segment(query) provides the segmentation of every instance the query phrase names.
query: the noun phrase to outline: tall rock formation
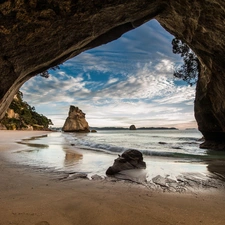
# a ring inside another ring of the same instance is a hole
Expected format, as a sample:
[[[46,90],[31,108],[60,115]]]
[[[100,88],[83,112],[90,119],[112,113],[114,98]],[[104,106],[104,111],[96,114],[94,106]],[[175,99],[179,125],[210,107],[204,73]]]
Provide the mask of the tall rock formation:
[[[225,59],[224,55],[225,49],[224,21],[225,15],[225,0],[219,0],[151,0],[126,0],[122,1],[116,0],[97,1],[81,0],[76,1],[70,0],[63,1],[59,0],[30,0],[11,1],[1,0],[0,5],[0,100],[0,119],[2,119],[14,96],[23,83],[32,77],[77,55],[86,50],[111,41],[118,38],[124,33],[135,28],[152,19],[156,19],[166,30],[188,44],[197,55],[201,63],[201,73],[198,81],[195,104],[195,114],[199,129],[203,134],[208,145],[219,143],[220,148],[225,150],[225,103],[224,99],[225,89]]]
[[[62,129],[63,131],[68,132],[90,132],[89,126],[85,118],[85,113],[84,113],[77,107],[71,105],[69,110],[69,114],[66,120]]]

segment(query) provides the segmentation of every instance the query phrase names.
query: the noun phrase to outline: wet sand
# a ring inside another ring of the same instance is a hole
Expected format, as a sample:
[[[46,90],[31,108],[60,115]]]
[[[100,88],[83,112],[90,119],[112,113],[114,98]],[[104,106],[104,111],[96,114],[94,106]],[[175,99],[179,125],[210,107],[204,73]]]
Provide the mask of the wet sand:
[[[100,181],[85,180],[81,179],[71,180],[58,180],[59,174],[16,164],[6,161],[4,157],[4,152],[11,150],[18,150],[25,147],[14,143],[18,140],[34,136],[44,135],[47,132],[7,131],[0,131],[0,225],[16,224],[21,225],[60,225],[77,225],[88,224],[92,225],[129,224],[190,224],[225,224],[225,199],[224,190],[219,190],[211,189],[203,192],[173,193],[165,193],[147,188],[143,186],[123,181],[116,182],[112,182],[104,180]]]

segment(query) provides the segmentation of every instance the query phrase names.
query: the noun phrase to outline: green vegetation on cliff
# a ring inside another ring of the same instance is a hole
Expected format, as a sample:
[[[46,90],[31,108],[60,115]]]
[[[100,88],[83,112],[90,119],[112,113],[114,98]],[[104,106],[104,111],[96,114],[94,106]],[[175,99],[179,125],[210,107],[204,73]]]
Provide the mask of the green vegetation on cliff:
[[[175,78],[181,79],[186,82],[191,86],[195,84],[196,84],[197,81],[200,73],[200,64],[199,60],[195,54],[190,48],[187,44],[177,38],[174,38],[172,41],[173,53],[178,54],[180,54],[183,59],[183,65],[179,66],[181,67],[176,68],[173,74]]]
[[[14,97],[14,98],[1,123],[3,125],[9,130],[17,130],[26,129],[43,130],[48,129],[48,125],[52,125],[52,121],[45,116],[36,112],[34,107],[31,107],[27,102],[23,101],[23,96],[22,92],[19,91]]]

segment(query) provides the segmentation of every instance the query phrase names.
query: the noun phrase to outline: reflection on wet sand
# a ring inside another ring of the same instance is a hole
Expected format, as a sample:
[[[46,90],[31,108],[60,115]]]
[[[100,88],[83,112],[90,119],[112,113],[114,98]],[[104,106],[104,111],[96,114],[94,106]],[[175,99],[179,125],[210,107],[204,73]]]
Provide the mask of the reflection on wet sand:
[[[17,143],[22,144],[33,148],[37,148],[41,149],[45,148],[49,148],[49,145],[43,144],[32,143],[24,142],[19,142]]]
[[[38,139],[46,137],[49,135],[41,135],[43,136],[35,137],[27,138],[22,140],[22,141],[16,143],[26,145],[30,147],[38,148],[42,149],[40,148],[49,148],[49,145],[45,144],[32,143],[29,141],[36,140],[40,140]]]
[[[217,178],[222,180],[225,181],[225,161],[223,160],[215,160],[217,161],[213,160],[215,161],[209,161],[208,164],[207,168],[209,172],[210,172],[217,176]]]
[[[207,155],[209,156],[209,160],[207,160],[207,168],[209,172],[215,175],[216,175],[217,178],[222,180],[225,181],[225,152],[223,151],[207,150]]]
[[[70,167],[82,162],[83,158],[83,155],[78,153],[74,151],[72,151],[64,147],[63,148],[63,149],[65,153],[64,163],[64,167]]]

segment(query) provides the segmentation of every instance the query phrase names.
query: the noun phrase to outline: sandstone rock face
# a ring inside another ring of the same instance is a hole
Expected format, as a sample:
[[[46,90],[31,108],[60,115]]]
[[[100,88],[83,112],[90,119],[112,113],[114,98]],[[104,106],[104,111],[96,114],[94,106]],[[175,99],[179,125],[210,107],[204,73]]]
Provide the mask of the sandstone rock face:
[[[136,129],[135,125],[131,125],[129,128],[129,130],[136,130]]]
[[[82,112],[79,108],[74,106],[70,106],[69,115],[67,118],[63,127],[62,130],[66,132],[90,132],[89,126],[85,118],[85,113]]]
[[[185,41],[194,51],[199,57],[201,64],[201,71],[196,90],[195,109],[195,116],[199,129],[205,137],[205,143],[200,146],[203,148],[207,148],[225,150],[225,103],[224,99],[225,89],[225,60],[224,56],[225,46],[225,36],[223,35],[224,29],[223,23],[225,14],[225,2],[221,0],[207,1],[192,1],[189,5],[187,0],[182,1],[183,7],[180,7],[181,0],[174,3],[168,15],[162,14],[157,17],[162,26],[177,37]],[[174,18],[170,17],[173,13]]]
[[[0,119],[3,117],[13,97],[21,86],[25,82],[33,76],[65,61],[86,50],[111,41],[119,37],[124,33],[154,18],[169,32],[188,44],[198,56],[201,62],[201,74],[198,81],[195,105],[195,114],[199,129],[203,134],[207,142],[225,142],[225,103],[224,99],[225,87],[225,59],[224,55],[225,47],[224,22],[225,10],[225,0],[219,0],[178,0],[145,0],[141,1],[135,0],[118,0],[94,1],[81,0],[76,1],[44,0],[40,1],[34,0],[7,1],[3,0],[0,4],[0,106]]]
[[[5,127],[6,126],[0,123],[0,130],[7,130],[7,128]]]
[[[143,160],[143,157],[141,152],[137,150],[127,150],[120,156],[116,159],[115,160],[113,166],[109,167],[106,172],[107,175],[113,175],[119,172],[124,170],[137,169],[144,169],[146,168],[146,164]]]
[[[14,110],[9,108],[7,111],[7,116],[8,118],[12,118],[19,119],[19,114],[14,112]]]

